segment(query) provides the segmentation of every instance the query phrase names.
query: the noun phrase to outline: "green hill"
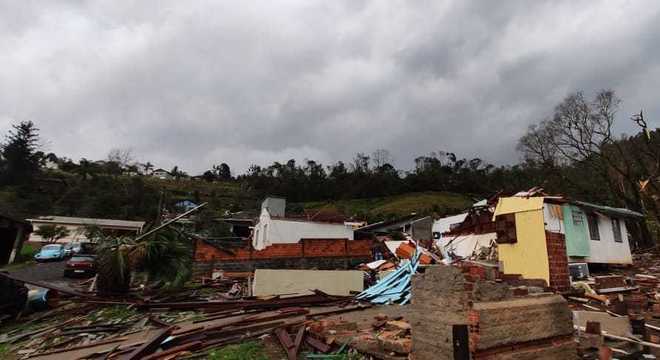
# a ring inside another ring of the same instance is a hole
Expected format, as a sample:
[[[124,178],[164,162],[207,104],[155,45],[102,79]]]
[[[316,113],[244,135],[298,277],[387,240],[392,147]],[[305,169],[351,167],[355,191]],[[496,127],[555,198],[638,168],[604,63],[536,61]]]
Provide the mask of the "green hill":
[[[411,213],[424,214],[436,213],[439,215],[444,215],[457,213],[471,205],[475,201],[466,195],[446,192],[422,192],[418,193],[410,193],[387,197],[363,199],[355,199],[319,202],[309,202],[299,204],[306,210],[322,209],[326,210],[335,209],[347,216],[353,216],[359,219],[366,219],[372,221],[406,215]]]

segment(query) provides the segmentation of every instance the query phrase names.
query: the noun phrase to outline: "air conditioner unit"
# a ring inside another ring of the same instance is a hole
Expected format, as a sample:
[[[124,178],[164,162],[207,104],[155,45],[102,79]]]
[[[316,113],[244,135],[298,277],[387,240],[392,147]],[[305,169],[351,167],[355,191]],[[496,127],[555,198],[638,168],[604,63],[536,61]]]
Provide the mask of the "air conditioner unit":
[[[586,263],[570,263],[569,266],[569,270],[570,276],[572,281],[581,280],[586,280],[589,276],[589,271],[588,264]]]

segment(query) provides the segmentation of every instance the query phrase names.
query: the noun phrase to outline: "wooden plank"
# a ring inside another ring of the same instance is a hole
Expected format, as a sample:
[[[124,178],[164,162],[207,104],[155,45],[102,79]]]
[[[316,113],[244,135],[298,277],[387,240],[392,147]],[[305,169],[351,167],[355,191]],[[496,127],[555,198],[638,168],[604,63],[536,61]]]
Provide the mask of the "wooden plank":
[[[284,348],[287,353],[288,360],[296,360],[297,357],[295,351],[295,345],[287,331],[281,327],[274,330],[275,333],[280,343]]]
[[[127,360],[136,360],[141,359],[146,356],[156,351],[162,342],[171,334],[175,327],[168,328],[157,331],[156,335],[149,339],[144,344],[128,355]]]
[[[293,351],[296,357],[300,349],[305,332],[305,327],[304,325],[299,328],[298,332],[294,341],[294,347]]]
[[[187,350],[196,349],[202,346],[203,343],[199,341],[195,341],[175,347],[169,349],[165,351],[154,353],[143,358],[142,360],[153,360],[158,359]]]
[[[310,336],[308,336],[304,338],[305,343],[307,344],[318,351],[325,353],[329,352],[331,349],[331,347],[323,342],[317,339]]]

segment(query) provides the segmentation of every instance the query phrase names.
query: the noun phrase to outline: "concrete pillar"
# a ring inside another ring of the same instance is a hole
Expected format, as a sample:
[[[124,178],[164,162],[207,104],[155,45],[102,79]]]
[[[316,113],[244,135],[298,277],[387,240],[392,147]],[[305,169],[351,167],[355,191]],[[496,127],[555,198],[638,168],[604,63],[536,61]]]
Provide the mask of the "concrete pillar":
[[[19,252],[22,247],[22,245],[24,234],[24,228],[23,226],[19,226],[17,232],[17,233],[8,262],[8,264],[12,264],[14,261],[18,252]]]

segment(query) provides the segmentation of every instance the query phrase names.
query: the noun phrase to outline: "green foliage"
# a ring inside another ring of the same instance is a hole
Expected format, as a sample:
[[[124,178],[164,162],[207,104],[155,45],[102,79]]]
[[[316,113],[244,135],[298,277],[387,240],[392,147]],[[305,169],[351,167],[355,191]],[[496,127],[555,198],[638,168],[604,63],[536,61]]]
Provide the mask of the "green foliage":
[[[23,245],[19,254],[19,261],[23,261],[32,260],[34,256],[38,251],[38,250],[33,248],[31,245],[27,244],[23,244]]]
[[[229,345],[217,350],[212,350],[208,355],[208,359],[213,360],[268,360],[269,358],[266,353],[264,347],[261,343],[254,341],[250,341],[235,345]]]
[[[100,292],[107,293],[120,293],[128,291],[130,283],[130,276],[133,271],[141,270],[147,272],[151,280],[158,280],[164,283],[163,287],[171,289],[181,288],[191,275],[192,257],[192,248],[189,238],[170,228],[166,228],[137,241],[129,237],[102,237],[97,248],[97,286]]]
[[[39,236],[48,241],[46,242],[55,242],[60,239],[69,236],[70,232],[66,227],[59,225],[41,225],[38,229],[34,231],[34,234]]]
[[[370,221],[374,221],[408,215],[414,212],[421,215],[435,212],[441,215],[454,213],[462,210],[468,207],[473,203],[472,199],[464,195],[454,193],[442,192],[424,192],[422,193],[411,193],[385,197],[361,199],[341,200],[330,202],[315,202],[303,203],[304,208],[309,210],[334,207],[340,212],[347,216],[352,216],[358,219],[365,219]]]
[[[84,235],[86,239],[87,239],[91,242],[98,242],[104,238],[104,234],[102,230],[102,229],[95,225],[85,225],[84,230]]]
[[[192,257],[192,244],[189,238],[171,229],[164,229],[142,240],[137,246],[145,246],[145,254],[143,267],[152,279],[157,279],[166,282],[166,287],[171,288],[180,288],[191,277]]]
[[[138,314],[137,310],[131,307],[127,306],[119,305],[110,307],[106,307],[96,311],[91,312],[88,316],[88,319],[93,322],[106,322],[110,321],[117,322],[123,322],[134,316]]]
[[[97,288],[99,292],[105,294],[124,293],[128,291],[130,284],[130,276],[131,268],[129,262],[129,252],[133,245],[133,239],[126,237],[103,237],[99,242],[97,249],[96,268],[97,266]]]
[[[0,344],[0,358],[5,358],[10,352],[10,348],[9,344],[3,343],[4,344]]]
[[[6,142],[0,146],[0,158],[3,159],[0,163],[0,180],[7,185],[20,184],[33,179],[34,175],[38,172],[43,157],[43,153],[38,151],[39,143],[39,129],[30,121],[25,121],[15,125],[6,138]]]

